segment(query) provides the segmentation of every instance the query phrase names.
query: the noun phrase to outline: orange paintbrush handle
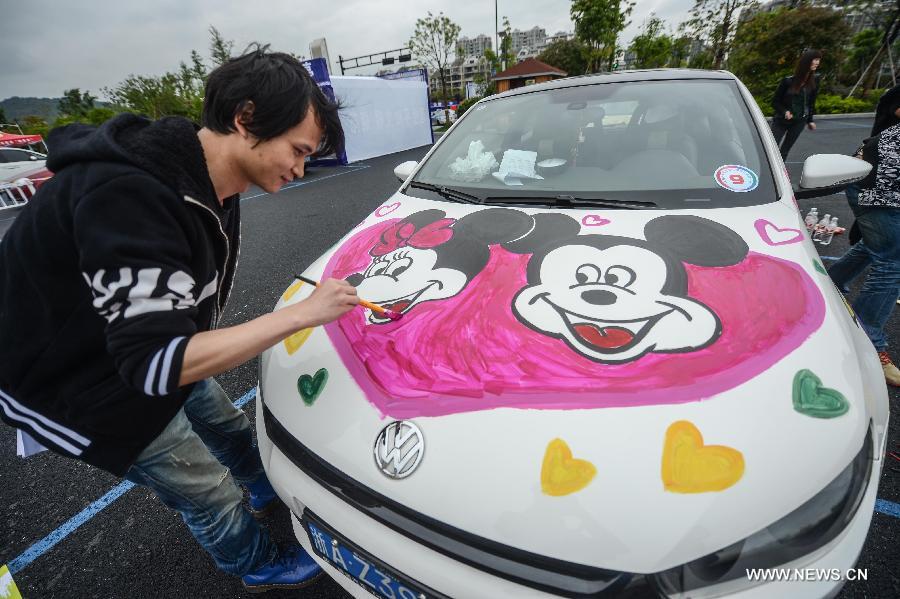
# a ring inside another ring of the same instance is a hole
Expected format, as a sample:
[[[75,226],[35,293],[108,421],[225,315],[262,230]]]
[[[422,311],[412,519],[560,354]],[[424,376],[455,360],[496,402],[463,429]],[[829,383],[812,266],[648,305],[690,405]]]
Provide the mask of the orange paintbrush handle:
[[[373,303],[366,300],[360,299],[359,304],[363,306],[381,314],[385,313],[386,309],[379,305]]]

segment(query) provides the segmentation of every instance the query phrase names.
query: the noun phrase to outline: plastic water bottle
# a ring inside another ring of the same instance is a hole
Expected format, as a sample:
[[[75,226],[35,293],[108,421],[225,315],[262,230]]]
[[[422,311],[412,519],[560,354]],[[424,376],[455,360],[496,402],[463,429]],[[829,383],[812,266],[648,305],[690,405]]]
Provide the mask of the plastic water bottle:
[[[808,231],[812,231],[818,220],[818,211],[816,207],[812,207],[805,218],[805,224]]]
[[[812,238],[814,242],[821,242],[822,237],[831,221],[831,214],[826,214],[815,226],[813,236]]]
[[[835,231],[838,225],[838,217],[833,217],[823,233],[819,242],[822,245],[829,245],[834,237]]]

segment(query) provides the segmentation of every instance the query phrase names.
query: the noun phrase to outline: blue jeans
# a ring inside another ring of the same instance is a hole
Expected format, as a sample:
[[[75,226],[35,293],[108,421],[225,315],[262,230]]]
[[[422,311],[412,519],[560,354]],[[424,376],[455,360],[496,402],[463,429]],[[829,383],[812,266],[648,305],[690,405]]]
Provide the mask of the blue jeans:
[[[828,273],[838,288],[843,289],[867,268],[871,268],[860,292],[852,305],[865,331],[878,351],[885,351],[889,345],[883,329],[895,306],[900,292],[900,208],[859,206],[857,202],[858,188],[852,185],[847,191],[848,202],[855,216],[863,238],[828,269]]]
[[[258,451],[253,443],[249,422],[245,414],[234,406],[217,382],[211,378],[197,383],[183,407],[165,429],[140,455],[126,474],[126,479],[152,489],[165,505],[179,512],[193,535],[204,549],[210,553],[219,569],[230,574],[242,575],[255,570],[273,560],[277,550],[268,535],[242,505],[242,492],[236,483],[244,484],[252,482],[264,473]]]

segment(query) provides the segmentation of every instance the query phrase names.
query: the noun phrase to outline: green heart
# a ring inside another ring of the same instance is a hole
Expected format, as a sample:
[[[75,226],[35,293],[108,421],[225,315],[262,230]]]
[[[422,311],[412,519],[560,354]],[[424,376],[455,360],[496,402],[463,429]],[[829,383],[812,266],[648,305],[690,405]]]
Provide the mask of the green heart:
[[[833,418],[845,414],[849,409],[849,403],[841,393],[833,389],[823,387],[820,379],[808,369],[801,369],[795,376],[793,382],[793,401],[794,409],[799,413],[818,418]]]
[[[815,268],[818,272],[822,274],[827,275],[827,272],[819,261],[813,259],[813,263]]]
[[[297,387],[304,403],[308,406],[312,406],[322,391],[328,378],[328,373],[325,368],[321,368],[312,376],[305,374],[301,375],[297,381]]]

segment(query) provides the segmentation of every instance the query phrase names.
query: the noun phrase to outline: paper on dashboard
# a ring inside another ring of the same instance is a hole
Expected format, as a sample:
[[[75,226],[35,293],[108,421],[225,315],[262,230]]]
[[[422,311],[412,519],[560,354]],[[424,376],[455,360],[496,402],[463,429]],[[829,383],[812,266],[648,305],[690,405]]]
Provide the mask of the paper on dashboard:
[[[543,179],[543,177],[536,174],[535,167],[537,152],[510,149],[505,151],[498,171],[491,174],[497,179],[507,185],[522,185],[522,179]]]

